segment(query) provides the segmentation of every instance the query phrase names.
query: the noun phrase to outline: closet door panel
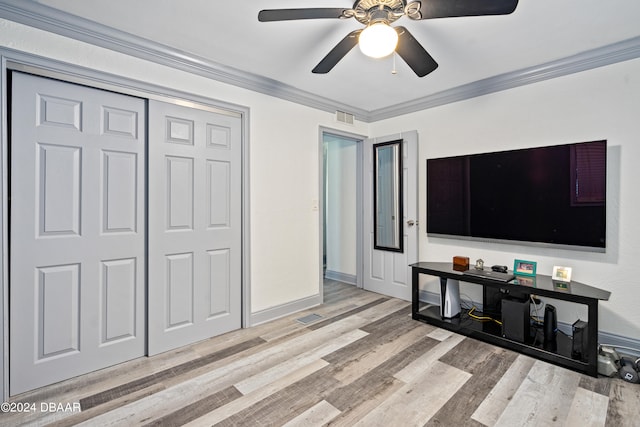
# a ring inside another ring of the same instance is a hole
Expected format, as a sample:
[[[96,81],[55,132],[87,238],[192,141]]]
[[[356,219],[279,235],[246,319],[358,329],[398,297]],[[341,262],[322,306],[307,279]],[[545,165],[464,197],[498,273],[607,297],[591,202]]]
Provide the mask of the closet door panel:
[[[145,174],[145,103],[142,99],[35,76],[12,72],[10,226],[10,391],[12,395],[145,355]]]

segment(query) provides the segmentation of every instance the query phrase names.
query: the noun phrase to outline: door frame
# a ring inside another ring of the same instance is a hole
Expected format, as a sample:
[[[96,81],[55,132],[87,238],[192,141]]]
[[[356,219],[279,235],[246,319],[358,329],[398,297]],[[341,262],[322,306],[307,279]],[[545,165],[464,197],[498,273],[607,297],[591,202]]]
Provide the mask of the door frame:
[[[250,326],[251,303],[250,260],[250,242],[249,135],[249,108],[247,107],[160,86],[43,57],[6,48],[0,48],[0,175],[2,179],[0,190],[1,207],[0,212],[0,239],[1,245],[0,268],[0,380],[2,384],[0,388],[0,403],[9,399],[9,306],[9,270],[9,199],[9,114],[10,108],[8,71],[20,71],[83,85],[147,99],[153,99],[211,111],[218,113],[240,117],[242,122],[241,126],[242,156],[241,160],[242,178],[242,234],[241,279],[242,283],[241,320],[242,329]]]
[[[324,168],[324,153],[323,144],[325,135],[331,135],[355,141],[357,153],[356,154],[357,163],[356,168],[356,212],[357,210],[356,220],[356,288],[363,288],[362,276],[363,272],[363,225],[362,218],[363,204],[362,200],[363,168],[363,141],[368,137],[363,135],[348,132],[327,127],[321,126],[319,129],[319,141],[318,145],[319,161],[319,200],[318,204],[319,208],[319,272],[320,296],[323,301],[324,275],[323,269],[324,235],[324,190],[323,186],[325,177]]]

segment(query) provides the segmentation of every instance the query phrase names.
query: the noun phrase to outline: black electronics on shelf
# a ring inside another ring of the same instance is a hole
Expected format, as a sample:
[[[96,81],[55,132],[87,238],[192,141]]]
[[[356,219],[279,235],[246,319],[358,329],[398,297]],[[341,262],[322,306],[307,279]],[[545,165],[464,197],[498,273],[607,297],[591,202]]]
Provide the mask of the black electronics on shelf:
[[[502,336],[508,339],[524,343],[530,335],[530,302],[529,298],[516,298],[508,297],[503,299],[501,306]]]
[[[520,285],[517,280],[505,283],[485,277],[466,275],[454,269],[451,262],[419,262],[412,265],[412,318],[449,330],[513,350],[571,369],[596,377],[598,373],[597,357],[598,303],[609,299],[610,292],[575,281],[558,286],[550,276],[538,275]],[[483,287],[483,316],[489,315],[499,321],[507,322],[507,335],[502,326],[493,321],[476,321],[465,312],[455,318],[446,318],[442,316],[439,306],[424,304],[420,301],[419,277],[421,274],[440,277],[441,296],[445,294],[448,279],[479,285]],[[514,301],[528,301],[531,293],[541,298],[546,297],[586,305],[588,312],[588,321],[574,323],[574,329],[581,338],[575,342],[570,336],[559,333],[555,335],[555,340],[545,342],[543,331],[521,327],[526,308],[518,303],[519,307],[514,307]],[[505,304],[508,312],[518,313],[517,320],[511,320],[511,314],[502,319]],[[579,341],[579,348],[574,347]]]

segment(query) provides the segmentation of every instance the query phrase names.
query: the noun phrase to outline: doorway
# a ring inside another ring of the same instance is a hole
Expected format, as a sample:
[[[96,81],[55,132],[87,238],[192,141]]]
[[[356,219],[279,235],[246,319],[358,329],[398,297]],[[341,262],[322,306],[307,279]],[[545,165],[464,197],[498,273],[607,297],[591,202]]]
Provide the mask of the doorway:
[[[327,129],[323,129],[321,133],[320,141],[322,160],[320,178],[321,190],[321,284],[324,279],[336,280],[362,288],[362,143],[365,137]]]

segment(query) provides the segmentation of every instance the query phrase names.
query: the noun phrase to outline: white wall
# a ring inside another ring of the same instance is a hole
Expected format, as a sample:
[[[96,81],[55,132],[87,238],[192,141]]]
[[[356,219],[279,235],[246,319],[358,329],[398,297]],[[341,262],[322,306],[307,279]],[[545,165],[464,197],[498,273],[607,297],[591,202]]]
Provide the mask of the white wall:
[[[325,174],[327,198],[325,207],[326,213],[326,270],[355,277],[357,273],[356,261],[357,241],[356,201],[357,169],[357,144],[354,140],[327,135],[325,141],[327,145],[326,156],[327,169]]]
[[[604,254],[503,244],[470,242],[439,238],[428,238],[422,228],[419,241],[420,259],[424,261],[450,261],[454,255],[468,256],[472,261],[481,257],[489,265],[498,264],[513,265],[514,258],[537,261],[538,274],[551,274],[554,264],[572,267],[574,280],[612,291],[611,300],[600,304],[600,330],[640,340],[640,281],[637,269],[640,259],[640,193],[637,188],[640,183],[640,60],[634,60],[476,98],[374,123],[371,127],[371,135],[391,134],[410,129],[417,129],[419,133],[419,192],[420,224],[426,224],[426,158],[605,139],[608,139],[608,171],[607,250]],[[559,307],[559,320],[571,323],[583,314],[572,305]],[[426,291],[437,291],[436,281],[427,280],[424,284]]]
[[[357,121],[354,127],[336,123],[332,114],[232,86],[66,38],[0,19],[0,46],[6,47],[129,78],[243,106],[250,107],[250,145],[251,299],[251,311],[255,313],[315,295],[319,293],[319,212],[312,209],[312,201],[319,199],[318,167],[319,163],[318,134],[320,126],[365,134],[368,126]]]

